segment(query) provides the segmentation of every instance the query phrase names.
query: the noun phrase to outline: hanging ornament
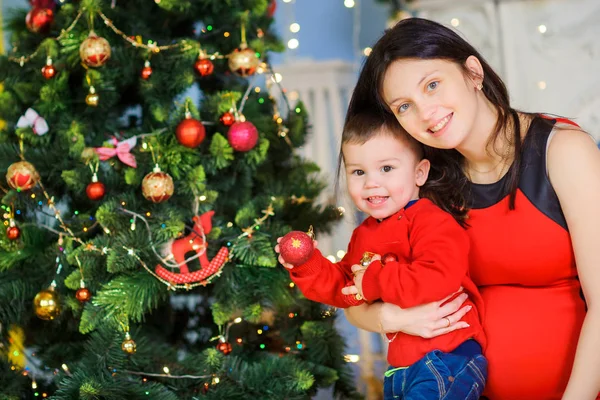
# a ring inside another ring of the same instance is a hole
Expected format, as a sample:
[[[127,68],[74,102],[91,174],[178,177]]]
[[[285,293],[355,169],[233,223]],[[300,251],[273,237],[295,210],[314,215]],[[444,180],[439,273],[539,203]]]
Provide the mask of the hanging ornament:
[[[80,287],[76,292],[75,296],[77,300],[81,303],[85,303],[91,299],[91,291],[86,287],[83,279],[81,279],[80,282]]]
[[[16,240],[20,237],[21,233],[21,231],[19,227],[17,227],[13,219],[11,217],[9,225],[6,232],[7,236],[8,239],[12,241]]]
[[[237,121],[230,126],[227,136],[229,143],[234,150],[242,152],[246,152],[254,148],[258,140],[258,132],[256,127],[249,121]]]
[[[94,86],[90,86],[88,95],[87,95],[85,100],[87,105],[91,107],[97,107],[99,102],[99,96],[96,92]]]
[[[224,337],[221,336],[217,345],[216,348],[225,355],[228,355],[232,350],[232,346],[230,343],[226,341]]]
[[[214,65],[207,55],[204,50],[200,50],[199,56],[197,60],[194,65],[195,70],[197,71],[200,76],[204,77],[209,75],[213,73],[214,69]]]
[[[33,303],[34,311],[38,318],[45,320],[53,320],[59,315],[61,310],[58,293],[55,291],[53,286],[48,287],[50,288],[40,291],[35,297]]]
[[[221,116],[219,119],[222,124],[226,126],[230,126],[235,122],[235,118],[234,114],[230,111],[228,111],[221,115]]]
[[[211,385],[207,382],[205,382],[202,387],[202,390],[203,394],[207,394],[209,390],[210,386]]]
[[[99,200],[103,198],[106,192],[104,184],[98,181],[97,173],[94,173],[92,177],[92,182],[87,185],[86,189],[86,193],[89,199],[95,201]]]
[[[228,56],[228,65],[231,71],[240,76],[245,77],[253,75],[256,71],[260,63],[260,59],[257,56],[255,51],[249,48],[243,42],[240,47],[231,52]]]
[[[81,60],[87,65],[93,67],[99,67],[105,64],[111,56],[111,48],[109,42],[105,39],[96,35],[94,31],[90,31],[88,37],[81,43],[79,51]]]
[[[136,348],[137,346],[135,342],[131,337],[129,333],[130,332],[126,332],[125,338],[121,345],[121,350],[130,355],[134,354],[136,352]]]
[[[385,265],[390,262],[397,262],[398,260],[398,258],[396,254],[392,253],[387,253],[382,256],[381,261],[382,265]]]
[[[91,292],[88,288],[84,287],[77,290],[75,296],[78,301],[82,303],[84,303],[90,300],[91,298]]]
[[[56,71],[53,65],[51,57],[47,57],[46,64],[41,70],[42,74],[43,77],[48,80],[54,77],[56,73]]]
[[[147,174],[142,181],[142,193],[145,198],[155,203],[159,203],[167,200],[174,194],[174,185],[172,177],[168,174],[161,171],[159,166],[157,164],[151,173]]]
[[[208,283],[211,277],[219,274],[228,258],[228,247],[222,247],[216,255],[209,261],[207,255],[208,244],[206,241],[206,236],[212,229],[212,218],[215,211],[209,211],[201,215],[193,217],[194,225],[191,233],[185,236],[174,240],[170,246],[170,252],[174,261],[179,267],[179,273],[169,271],[159,264],[155,268],[156,275],[173,284],[186,284],[198,282],[203,282]],[[187,262],[186,254],[195,252],[199,260],[201,268],[198,270],[190,272]]]
[[[309,229],[308,233],[300,231],[294,231],[290,232],[283,237],[279,243],[280,254],[283,259],[288,263],[295,265],[295,266],[304,264],[309,260],[313,253],[314,249],[313,240],[314,242],[314,235],[312,225]]]
[[[36,33],[47,33],[54,19],[54,14],[53,10],[49,8],[39,7],[34,7],[26,14],[26,25],[29,31]]]
[[[192,118],[190,113],[187,110],[185,114],[185,119],[179,123],[176,129],[176,136],[179,143],[186,147],[191,148],[195,148],[201,144],[205,137],[205,128],[199,120]]]
[[[149,59],[148,61],[145,61],[144,67],[141,72],[141,75],[142,79],[146,80],[149,79],[153,72]]]
[[[6,178],[10,187],[17,190],[24,191],[30,189],[36,185],[40,178],[38,172],[32,164],[26,161],[20,161],[10,165],[7,171]]]

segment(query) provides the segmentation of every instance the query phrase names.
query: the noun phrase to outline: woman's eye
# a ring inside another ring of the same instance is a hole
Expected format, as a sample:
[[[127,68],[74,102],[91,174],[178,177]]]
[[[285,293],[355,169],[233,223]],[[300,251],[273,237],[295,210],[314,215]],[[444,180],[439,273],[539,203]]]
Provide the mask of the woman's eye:
[[[429,83],[427,87],[430,90],[432,90],[436,89],[439,84],[439,82],[438,81],[434,81],[430,83]]]
[[[408,110],[409,105],[407,104],[409,103],[405,103],[401,105],[400,105],[398,109],[398,113],[402,113]]]
[[[384,166],[383,168],[382,166],[382,171],[385,172],[390,172],[393,168],[390,166]]]

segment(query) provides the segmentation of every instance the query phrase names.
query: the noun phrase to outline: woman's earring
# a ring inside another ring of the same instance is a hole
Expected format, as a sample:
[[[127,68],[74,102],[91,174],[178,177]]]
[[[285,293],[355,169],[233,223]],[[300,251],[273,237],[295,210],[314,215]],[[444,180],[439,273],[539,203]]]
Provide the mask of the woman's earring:
[[[476,88],[477,88],[477,90],[481,91],[483,87],[483,84],[481,83],[479,83]]]

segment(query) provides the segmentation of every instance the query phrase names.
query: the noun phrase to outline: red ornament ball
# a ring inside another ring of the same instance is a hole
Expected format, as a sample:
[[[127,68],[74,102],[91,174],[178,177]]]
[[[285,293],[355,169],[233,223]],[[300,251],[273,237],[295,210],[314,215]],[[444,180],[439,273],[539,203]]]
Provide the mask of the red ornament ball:
[[[35,7],[30,10],[26,16],[26,25],[29,31],[36,33],[44,33],[48,32],[52,23],[54,19],[54,13],[52,9],[48,8],[39,7]]]
[[[142,182],[142,193],[145,198],[155,203],[159,203],[167,200],[174,194],[174,185],[172,177],[159,169],[156,169],[145,176]]]
[[[81,43],[79,51],[81,60],[87,65],[93,67],[98,67],[103,65],[107,62],[111,55],[111,48],[109,42],[105,39],[96,35],[92,30],[87,38]]]
[[[15,226],[10,226],[7,230],[6,232],[7,236],[8,239],[13,241],[18,239],[20,237],[21,233],[21,231],[19,227]]]
[[[86,193],[89,199],[94,201],[99,200],[103,198],[106,192],[104,183],[99,182],[92,182],[87,185],[86,189]]]
[[[38,173],[33,165],[26,161],[20,161],[10,165],[7,171],[6,178],[9,185],[11,188],[24,191],[29,189],[36,185],[40,178]]]
[[[275,0],[271,0],[268,6],[267,11],[267,15],[270,19],[271,18],[274,16],[277,6],[277,1]]]
[[[204,77],[209,75],[213,73],[214,69],[214,64],[207,58],[200,58],[195,62],[194,67],[199,74]]]
[[[284,236],[279,243],[280,254],[286,262],[297,266],[306,263],[312,255],[314,250],[313,240],[311,236],[304,232],[300,231],[292,231]]]
[[[91,298],[91,291],[87,288],[84,287],[77,290],[75,296],[78,301],[82,303],[89,301]]]
[[[230,343],[226,342],[219,342],[216,347],[217,349],[225,355],[228,355],[232,350],[232,346]]]
[[[53,65],[52,64],[48,64],[41,68],[42,75],[44,78],[48,80],[54,77],[56,73],[56,71]]]
[[[396,254],[392,253],[387,253],[382,256],[381,261],[382,264],[385,265],[389,262],[397,262],[398,260],[398,258]]]
[[[201,144],[205,137],[205,128],[202,123],[198,120],[193,118],[187,118],[180,122],[176,129],[176,136],[179,143],[186,147],[191,148],[195,148]]]
[[[227,112],[223,114],[222,114],[220,118],[219,119],[222,124],[226,126],[231,126],[235,121],[235,117],[232,112]]]
[[[141,74],[142,79],[146,80],[149,79],[153,72],[153,71],[150,65],[146,66],[142,69]]]
[[[240,122],[242,121],[233,123],[230,128],[227,135],[229,143],[234,150],[242,152],[246,152],[254,148],[258,140],[258,132],[256,127],[248,121]]]

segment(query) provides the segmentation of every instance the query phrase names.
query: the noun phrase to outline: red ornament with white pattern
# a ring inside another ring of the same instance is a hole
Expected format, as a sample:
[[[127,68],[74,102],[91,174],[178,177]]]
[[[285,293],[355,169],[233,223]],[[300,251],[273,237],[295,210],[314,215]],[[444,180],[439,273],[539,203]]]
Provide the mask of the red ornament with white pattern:
[[[208,243],[206,241],[206,236],[212,229],[212,218],[215,211],[209,211],[201,215],[193,217],[194,225],[190,233],[173,241],[170,245],[170,256],[179,268],[178,272],[169,271],[159,263],[155,268],[156,275],[173,285],[187,285],[195,283],[206,285],[214,276],[218,276],[227,260],[229,255],[227,247],[222,247],[213,258],[209,261],[207,254]],[[195,271],[190,271],[187,261],[186,255],[195,252],[198,258],[201,268]]]
[[[247,152],[254,148],[258,141],[258,132],[256,127],[249,121],[237,121],[230,126],[227,136],[228,142],[233,149],[240,152]]]

